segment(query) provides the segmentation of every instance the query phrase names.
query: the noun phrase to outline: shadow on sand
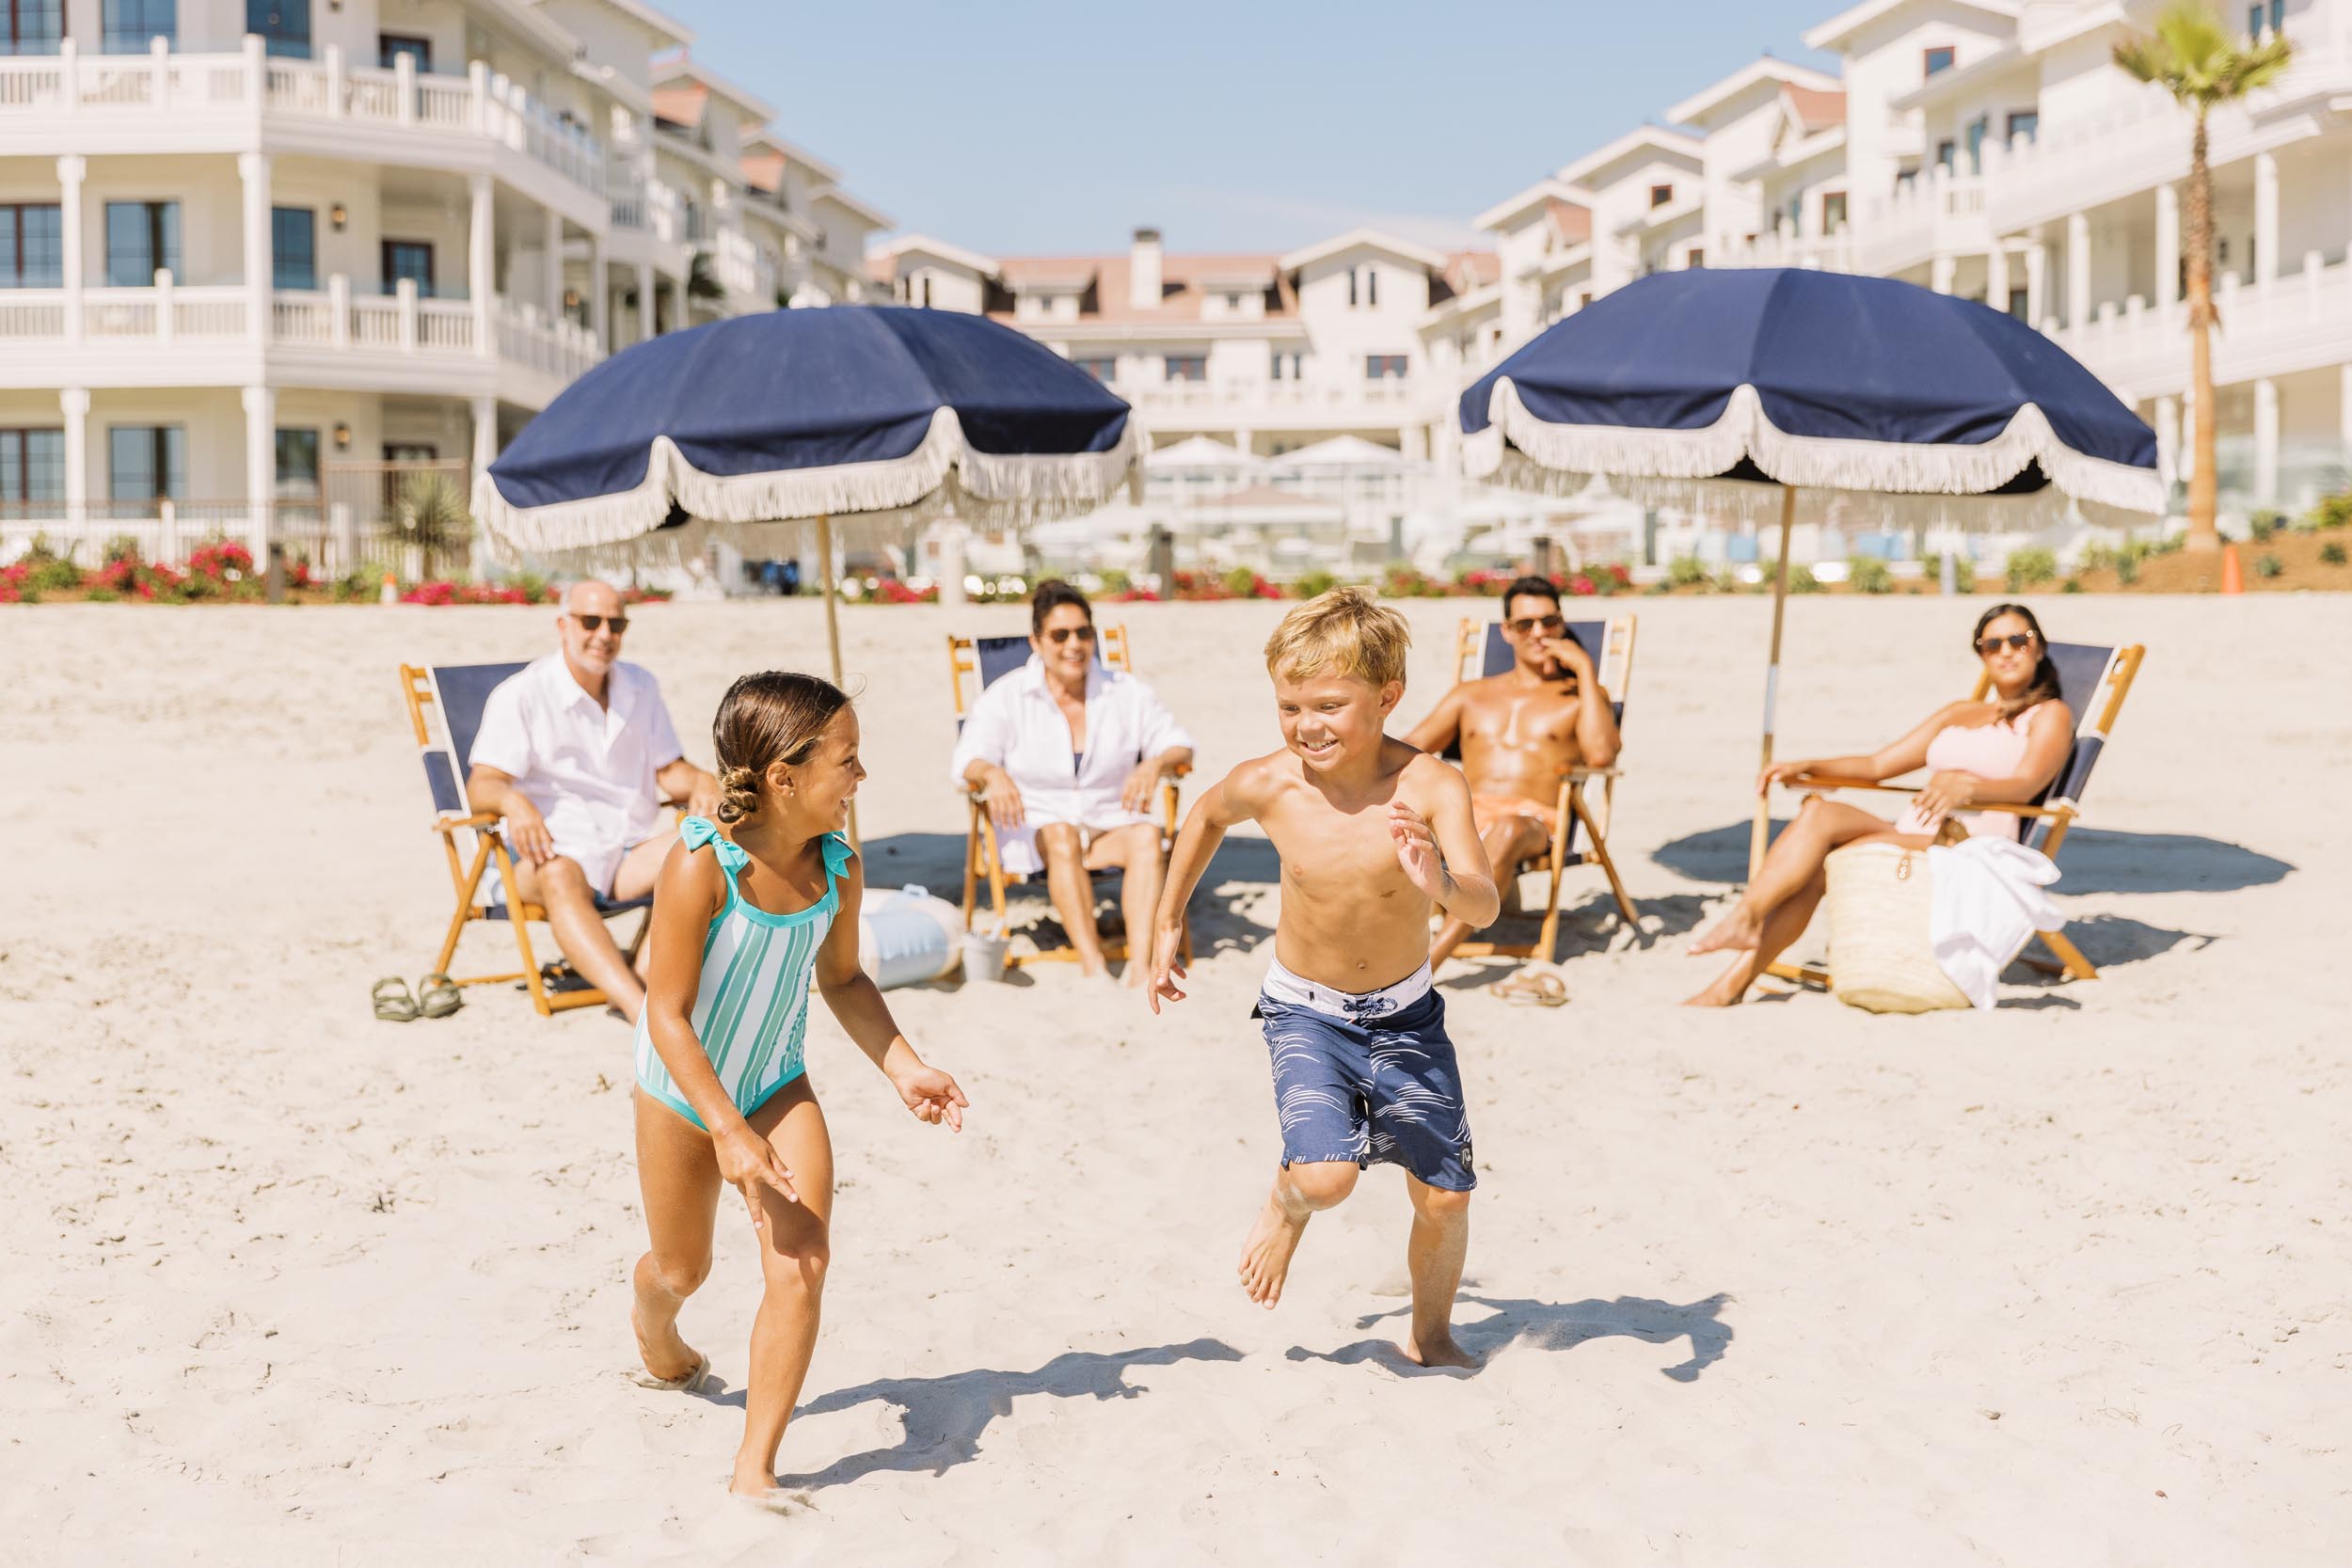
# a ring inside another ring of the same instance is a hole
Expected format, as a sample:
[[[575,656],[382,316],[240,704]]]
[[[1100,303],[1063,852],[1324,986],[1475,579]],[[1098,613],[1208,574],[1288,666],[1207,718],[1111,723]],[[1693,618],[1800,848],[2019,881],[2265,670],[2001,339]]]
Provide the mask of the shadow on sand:
[[[1030,1372],[979,1369],[930,1378],[886,1379],[828,1393],[797,1408],[796,1419],[847,1410],[876,1400],[900,1408],[903,1434],[898,1444],[848,1456],[817,1472],[777,1478],[784,1488],[812,1488],[844,1484],[879,1472],[941,1474],[977,1456],[981,1435],[994,1418],[1009,1415],[1016,1399],[1037,1395],[1066,1399],[1136,1399],[1148,1391],[1125,1383],[1129,1369],[1190,1361],[1235,1362],[1243,1354],[1219,1340],[1204,1338],[1184,1343],[1105,1353],[1067,1352]],[[714,1402],[741,1405],[744,1395],[736,1389]]]
[[[2294,864],[2234,843],[2195,834],[2126,832],[2081,827],[2068,834],[2058,854],[2062,876],[2055,891],[2066,896],[2118,893],[2233,892],[2279,882],[2297,869]],[[1740,822],[1672,840],[1652,852],[1653,862],[1693,881],[1737,884],[1746,881],[1751,823]],[[1775,818],[1772,831],[1775,837],[1788,821]]]
[[[1624,1336],[1659,1345],[1688,1338],[1692,1354],[1682,1362],[1659,1369],[1663,1377],[1689,1384],[1725,1354],[1735,1330],[1719,1316],[1731,1298],[1723,1292],[1685,1306],[1646,1298],[1588,1299],[1567,1305],[1464,1293],[1456,1302],[1490,1308],[1492,1316],[1456,1326],[1455,1337],[1463,1348],[1485,1358],[1518,1343],[1548,1351],[1567,1351],[1592,1339]],[[1314,1359],[1352,1365],[1375,1360],[1407,1375],[1469,1375],[1458,1370],[1423,1369],[1406,1360],[1391,1339],[1371,1338],[1323,1353],[1294,1346],[1286,1354],[1293,1362]],[[1365,1330],[1409,1313],[1409,1306],[1359,1318],[1357,1326]]]

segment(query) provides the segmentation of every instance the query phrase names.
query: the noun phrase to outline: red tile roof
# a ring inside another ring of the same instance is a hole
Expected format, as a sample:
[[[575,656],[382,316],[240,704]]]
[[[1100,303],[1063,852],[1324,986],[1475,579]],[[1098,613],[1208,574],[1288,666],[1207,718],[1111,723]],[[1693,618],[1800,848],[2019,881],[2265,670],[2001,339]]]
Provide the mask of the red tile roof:
[[[1570,245],[1585,242],[1591,235],[1591,213],[1589,208],[1556,198],[1548,198],[1546,201],[1547,214],[1563,244]]]
[[[1846,95],[1844,91],[1813,89],[1791,83],[1783,85],[1783,93],[1804,131],[1810,134],[1846,122]]]
[[[678,83],[655,87],[651,95],[656,116],[660,119],[690,128],[700,126],[709,95],[708,90],[698,84]]]

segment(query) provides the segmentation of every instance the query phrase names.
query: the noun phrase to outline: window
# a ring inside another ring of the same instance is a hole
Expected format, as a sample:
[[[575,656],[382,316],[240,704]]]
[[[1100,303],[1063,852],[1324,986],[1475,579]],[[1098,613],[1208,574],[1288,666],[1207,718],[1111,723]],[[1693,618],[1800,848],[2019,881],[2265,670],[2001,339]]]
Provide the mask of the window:
[[[2007,310],[2011,316],[2023,320],[2028,317],[2028,292],[2023,287],[2012,287],[2009,292]]]
[[[380,243],[382,290],[388,295],[396,293],[399,280],[407,279],[415,282],[420,297],[432,297],[435,293],[435,270],[432,245],[426,242],[387,239]]]
[[[315,230],[315,212],[307,208],[272,207],[273,286],[277,290],[317,290]]]
[[[1902,166],[1897,172],[1895,182],[1899,190],[1908,190],[1915,187],[1918,171],[1916,166]]]
[[[1963,134],[1965,139],[1969,173],[1981,173],[1981,148],[1989,130],[1989,116],[1979,116],[1966,125]]]
[[[278,428],[275,433],[276,455],[276,492],[278,499],[316,499],[320,492],[320,432],[315,428]]]
[[[1237,311],[1242,309],[1243,301],[1243,296],[1240,293],[1228,292],[1223,294],[1224,308],[1229,311]]]
[[[1847,194],[1841,190],[1823,193],[1821,232],[1826,236],[1835,234],[1848,223],[1848,206]]]
[[[1801,192],[1789,198],[1787,213],[1789,235],[1793,238],[1803,237],[1804,230],[1803,218],[1804,209],[1804,196]]]
[[[1165,357],[1165,380],[1171,382],[1205,382],[1206,369],[1206,355],[1170,356]]]
[[[2268,0],[2266,5],[2258,0],[2248,9],[2248,31],[2251,37],[2259,39],[2266,29],[2275,34],[2282,29],[2284,10],[2284,0]]]
[[[1378,303],[1377,280],[1379,274],[1376,268],[1368,265],[1364,268],[1366,287],[1366,303],[1368,307],[1376,307]]]
[[[112,287],[151,287],[157,270],[169,270],[177,277],[180,273],[180,204],[176,201],[156,202],[107,202],[104,207],[107,282]]]
[[[24,429],[0,429],[0,515],[27,502],[53,502],[64,499],[64,432],[56,427]]]
[[[64,35],[63,0],[0,0],[0,55],[57,55]]]
[[[1953,169],[1955,162],[1956,143],[1950,139],[1941,139],[1936,144],[1936,166],[1948,172]]]
[[[1351,268],[1347,275],[1347,302],[1349,307],[1354,308],[1359,304],[1359,281],[1358,269]]]
[[[56,204],[0,204],[0,288],[62,288],[62,244],[61,207]]]
[[[1924,50],[1924,75],[1931,76],[1951,68],[1955,62],[1955,51],[1953,46],[1930,46]]]
[[[185,430],[182,425],[162,426],[119,426],[109,428],[109,495],[112,499],[136,501],[185,498]]]
[[[1580,297],[1579,309],[1588,308],[1593,304],[1594,294],[1588,291],[1581,293]]]
[[[430,39],[379,33],[378,49],[380,69],[395,70],[397,58],[405,55],[409,58],[415,72],[421,75],[430,73],[432,67],[432,48]]]
[[[2038,110],[2010,111],[2006,117],[2005,133],[2008,139],[2013,143],[2021,138],[2030,141],[2038,135]]]
[[[396,464],[434,463],[438,459],[437,448],[434,444],[410,442],[386,442],[382,449],[384,462]]]
[[[1271,354],[1270,372],[1272,379],[1278,381],[1286,380],[1296,382],[1303,378],[1303,353],[1296,351],[1276,351]]]
[[[1649,207],[1656,208],[1673,201],[1674,186],[1670,183],[1654,183],[1649,188]]]
[[[1110,384],[1116,379],[1117,360],[1112,356],[1081,356],[1073,358],[1073,363],[1080,370],[1090,375],[1100,383]]]
[[[1693,269],[1703,267],[1705,255],[1703,247],[1692,246],[1685,258],[1685,267]]]
[[[246,0],[246,32],[261,36],[264,40],[267,55],[310,58],[311,52],[310,0]]]
[[[169,45],[176,43],[176,0],[104,0],[102,18],[102,52],[109,54],[135,54],[149,52],[152,39],[160,37]]]
[[[1366,359],[1366,373],[1369,380],[1403,378],[1406,373],[1406,355],[1367,355]]]
[[[921,279],[921,307],[929,309],[932,304],[932,279],[930,274],[925,273]]]

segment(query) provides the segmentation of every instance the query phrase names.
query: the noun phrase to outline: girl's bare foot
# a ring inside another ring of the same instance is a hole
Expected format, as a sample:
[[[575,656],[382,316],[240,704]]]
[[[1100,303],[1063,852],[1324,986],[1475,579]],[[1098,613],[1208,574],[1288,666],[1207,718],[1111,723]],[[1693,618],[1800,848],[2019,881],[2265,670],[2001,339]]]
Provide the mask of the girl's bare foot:
[[[1294,1220],[1271,1196],[1247,1240],[1236,1270],[1250,1299],[1271,1309],[1279,1301],[1293,1256],[1304,1233],[1306,1217]]]
[[[1430,1337],[1426,1346],[1420,1344],[1418,1336],[1409,1332],[1400,1342],[1399,1348],[1407,1358],[1425,1368],[1458,1368],[1474,1370],[1483,1365],[1483,1358],[1464,1350],[1447,1334]]]
[[[654,1385],[684,1387],[708,1368],[707,1360],[683,1341],[673,1320],[660,1335],[648,1336],[638,1307],[633,1307],[630,1315],[633,1333],[642,1361]]]
[[[1763,918],[1743,899],[1692,943],[1688,952],[1693,956],[1723,950],[1753,951],[1759,943]]]

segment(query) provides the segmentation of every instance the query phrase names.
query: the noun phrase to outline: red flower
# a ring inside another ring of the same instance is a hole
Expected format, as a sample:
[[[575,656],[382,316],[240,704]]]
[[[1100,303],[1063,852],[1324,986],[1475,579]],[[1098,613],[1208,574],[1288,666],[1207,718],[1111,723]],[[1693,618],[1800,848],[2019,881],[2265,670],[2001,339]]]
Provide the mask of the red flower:
[[[1568,591],[1572,595],[1586,596],[1595,594],[1597,591],[1597,585],[1589,576],[1580,573],[1570,578],[1566,585]]]

